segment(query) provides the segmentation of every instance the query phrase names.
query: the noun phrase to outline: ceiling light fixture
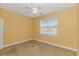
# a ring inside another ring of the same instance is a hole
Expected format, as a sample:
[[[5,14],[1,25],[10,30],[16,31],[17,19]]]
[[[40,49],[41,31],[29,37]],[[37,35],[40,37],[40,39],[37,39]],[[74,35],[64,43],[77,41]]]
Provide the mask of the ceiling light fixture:
[[[33,14],[37,14],[38,11],[37,8],[32,8],[32,10]]]

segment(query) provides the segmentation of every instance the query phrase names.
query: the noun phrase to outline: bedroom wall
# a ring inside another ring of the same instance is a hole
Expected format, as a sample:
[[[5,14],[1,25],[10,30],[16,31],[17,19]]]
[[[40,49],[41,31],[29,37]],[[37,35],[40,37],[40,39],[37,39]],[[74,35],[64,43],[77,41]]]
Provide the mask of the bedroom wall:
[[[34,21],[34,27],[35,25],[34,29],[35,27],[34,32],[34,36],[35,34],[34,38],[46,41],[57,44],[72,48],[77,48],[77,6],[74,6],[74,7],[63,10],[57,12],[51,13],[49,13],[43,16],[36,17]],[[40,23],[39,23],[41,19],[46,19],[52,17],[57,17],[58,24],[57,29],[58,27],[58,36],[57,37],[52,35],[51,36],[43,35],[38,32],[40,32],[39,28],[40,29],[39,25],[40,27]]]
[[[78,30],[77,37],[78,35],[77,45],[78,51],[77,52],[79,57],[79,4],[77,4],[77,13],[78,11],[77,16],[77,22]]]
[[[2,17],[2,8],[0,8],[0,17]]]
[[[19,41],[27,40],[32,38],[32,28],[33,30],[32,25],[32,18],[22,15],[19,14],[5,9],[2,10],[3,15],[1,14],[4,21],[4,38],[3,42],[4,40],[4,45],[6,45],[18,42]]]

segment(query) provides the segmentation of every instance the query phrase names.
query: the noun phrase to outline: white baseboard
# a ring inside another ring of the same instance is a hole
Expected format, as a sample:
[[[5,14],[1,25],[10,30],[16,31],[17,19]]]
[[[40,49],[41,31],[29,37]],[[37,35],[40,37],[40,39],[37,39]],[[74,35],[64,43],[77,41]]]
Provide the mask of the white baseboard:
[[[22,41],[16,42],[11,44],[5,45],[2,47],[0,49],[4,49],[3,48],[12,46],[18,44],[25,42],[27,42],[31,40],[34,40],[39,41],[43,43],[49,44],[57,47],[62,48],[73,51],[77,51],[77,49],[68,47],[61,45],[49,42],[37,39],[33,38],[31,39],[27,39]]]
[[[57,47],[62,48],[73,51],[77,51],[77,49],[68,47],[61,45],[49,42],[37,39],[33,38],[31,39],[38,41],[39,41],[43,43],[49,44]]]
[[[32,40],[33,39],[27,39],[22,41],[16,42],[11,44],[5,45],[0,49],[2,49],[6,47],[15,46],[13,45],[19,44],[25,42]]]

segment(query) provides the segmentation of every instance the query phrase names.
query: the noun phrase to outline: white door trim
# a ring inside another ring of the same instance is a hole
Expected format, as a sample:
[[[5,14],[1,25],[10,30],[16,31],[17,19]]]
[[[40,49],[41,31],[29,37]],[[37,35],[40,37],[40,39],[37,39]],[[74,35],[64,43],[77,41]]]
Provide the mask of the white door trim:
[[[0,50],[3,46],[3,41],[4,37],[3,39],[4,35],[4,23],[3,18],[0,18],[1,27],[0,32],[1,32],[0,43]]]

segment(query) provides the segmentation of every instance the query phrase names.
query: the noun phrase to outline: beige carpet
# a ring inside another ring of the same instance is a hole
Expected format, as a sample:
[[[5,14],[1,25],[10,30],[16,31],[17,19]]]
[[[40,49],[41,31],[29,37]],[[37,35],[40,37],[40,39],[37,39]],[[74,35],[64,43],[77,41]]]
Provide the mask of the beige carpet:
[[[76,56],[77,55],[76,52],[71,51],[64,49],[53,46],[36,41],[32,40],[31,41],[22,43],[23,44],[19,44],[11,47],[5,48],[1,50],[0,51],[0,56]]]

